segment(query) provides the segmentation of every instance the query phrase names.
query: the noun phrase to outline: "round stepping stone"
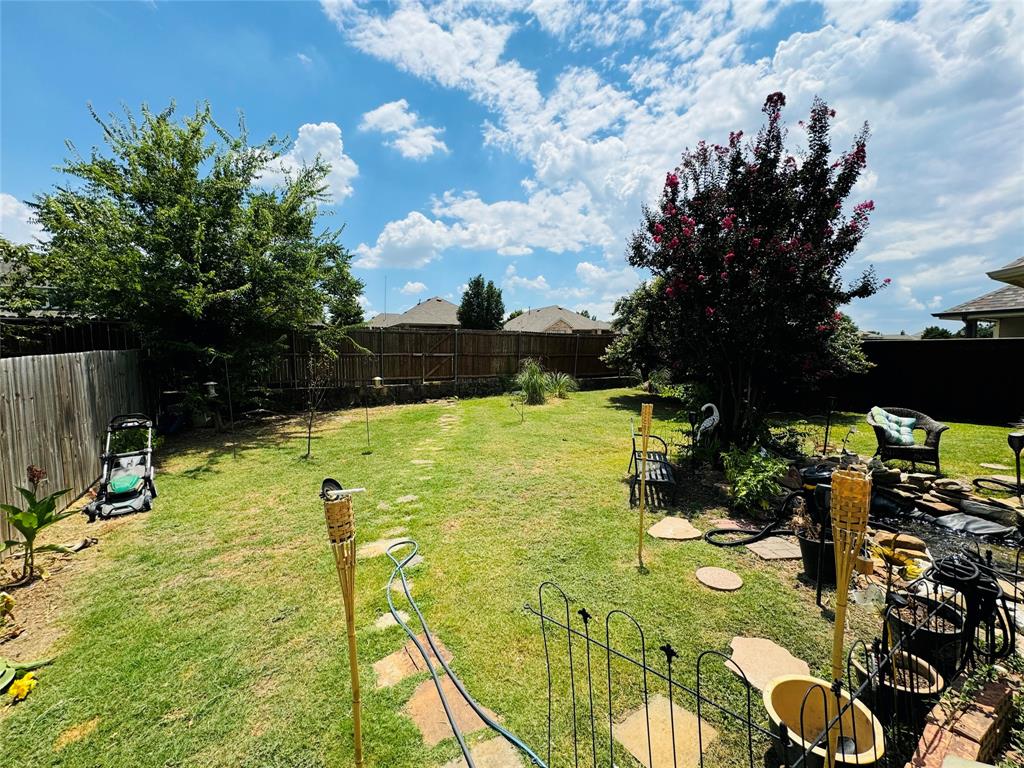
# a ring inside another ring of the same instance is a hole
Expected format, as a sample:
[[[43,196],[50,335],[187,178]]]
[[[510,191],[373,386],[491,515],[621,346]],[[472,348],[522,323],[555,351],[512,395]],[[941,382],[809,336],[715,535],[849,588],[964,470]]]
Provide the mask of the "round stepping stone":
[[[387,629],[394,626],[398,626],[398,623],[390,612],[378,616],[372,626],[375,631],[379,631]],[[399,610],[398,613],[400,617],[404,622],[408,623],[411,617],[405,611]]]
[[[702,567],[696,571],[696,578],[703,584],[712,589],[720,591],[735,591],[741,588],[743,584],[742,578],[737,574],[727,569],[716,567]]]
[[[656,538],[672,540],[691,540],[700,538],[704,535],[688,521],[677,517],[666,517],[648,528],[648,534]]]
[[[728,669],[742,679],[745,675],[747,680],[755,689],[762,690],[774,678],[785,675],[809,675],[809,667],[807,663],[793,656],[789,651],[770,640],[763,638],[735,637],[730,644],[732,651],[730,662],[725,665]]]

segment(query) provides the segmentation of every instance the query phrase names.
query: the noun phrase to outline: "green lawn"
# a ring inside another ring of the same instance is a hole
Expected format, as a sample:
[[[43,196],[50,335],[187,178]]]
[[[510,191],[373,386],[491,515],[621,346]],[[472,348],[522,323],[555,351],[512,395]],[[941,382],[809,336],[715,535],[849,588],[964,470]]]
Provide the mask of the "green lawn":
[[[102,543],[91,567],[75,570],[65,585],[73,608],[60,617],[68,632],[57,644],[57,661],[41,672],[39,688],[22,704],[0,710],[0,761],[9,766],[352,766],[349,687],[340,596],[317,490],[325,474],[369,491],[356,497],[358,538],[366,543],[400,526],[419,542],[426,561],[414,574],[414,594],[438,638],[455,654],[454,667],[476,697],[537,749],[543,749],[547,710],[544,656],[539,628],[523,609],[544,579],[554,580],[599,618],[614,608],[628,609],[643,623],[652,652],[667,640],[681,653],[674,672],[692,685],[694,657],[706,647],[724,651],[737,633],[773,638],[820,671],[826,662],[831,626],[813,605],[813,591],[796,581],[796,565],[766,567],[749,552],[646,539],[646,574],[636,568],[637,518],[627,507],[628,420],[642,400],[634,391],[616,390],[575,394],[570,400],[527,409],[525,423],[502,397],[371,410],[372,453],[364,454],[366,435],[361,411],[328,417],[314,442],[314,460],[303,461],[304,437],[295,424],[168,444],[161,455],[160,496],[152,513],[96,527]],[[376,691],[372,663],[402,646],[402,630],[370,631],[375,618],[386,611],[387,559],[380,557],[359,562],[358,620],[367,765],[391,768],[439,765],[457,754],[451,739],[429,750],[400,710],[424,675]],[[747,584],[736,594],[714,594],[696,584],[692,572],[701,565],[722,565],[741,573]],[[703,491],[683,488],[680,507],[706,529],[708,517],[725,514]],[[746,737],[713,717],[722,734],[709,765],[734,765]],[[731,676],[719,670],[704,682],[737,706],[742,700]],[[962,462],[1001,457],[997,439],[991,457],[967,450]],[[950,448],[976,428],[957,428],[948,435]],[[76,741],[67,732],[85,723],[96,728]],[[568,732],[568,721],[556,710],[557,730]],[[395,503],[407,493],[420,497],[411,504]],[[673,415],[661,401],[655,418]],[[617,696],[616,714],[627,705],[624,693]],[[950,467],[969,467],[950,456]]]

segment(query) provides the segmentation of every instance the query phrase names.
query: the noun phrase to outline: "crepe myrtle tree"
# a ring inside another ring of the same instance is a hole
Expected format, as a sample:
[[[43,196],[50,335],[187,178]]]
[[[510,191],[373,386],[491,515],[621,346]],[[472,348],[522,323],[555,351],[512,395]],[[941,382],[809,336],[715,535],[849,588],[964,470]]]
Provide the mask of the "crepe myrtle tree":
[[[658,208],[644,207],[642,227],[631,238],[629,263],[649,269],[660,281],[667,334],[660,353],[676,379],[704,381],[711,386],[721,410],[723,435],[730,442],[748,446],[759,432],[763,410],[781,389],[804,388],[827,376],[858,368],[863,358],[847,360],[848,343],[833,344],[838,328],[848,342],[849,329],[839,308],[855,299],[873,295],[881,286],[871,267],[850,283],[844,283],[841,272],[864,235],[874,203],[867,199],[846,212],[843,206],[866,164],[867,123],[857,134],[850,149],[837,157],[832,154],[829,133],[835,111],[816,97],[806,124],[807,146],[799,158],[785,149],[786,132],[781,118],[786,96],[779,92],[769,94],[762,109],[768,120],[753,140],[745,142],[741,131],[731,133],[727,145],[701,143],[684,153],[680,166],[667,174]]]

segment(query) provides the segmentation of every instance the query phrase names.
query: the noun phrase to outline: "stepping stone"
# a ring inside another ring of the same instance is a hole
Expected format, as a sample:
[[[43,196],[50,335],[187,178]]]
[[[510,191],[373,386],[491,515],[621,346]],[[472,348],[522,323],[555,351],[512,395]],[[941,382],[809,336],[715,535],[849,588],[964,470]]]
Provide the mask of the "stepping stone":
[[[738,574],[726,569],[715,567],[702,567],[696,571],[696,578],[703,584],[712,589],[720,591],[735,591],[741,588],[743,584],[743,580]]]
[[[689,540],[702,538],[703,534],[688,521],[677,517],[666,517],[648,528],[648,534],[656,538],[674,540]]]
[[[376,688],[390,687],[413,675],[428,671],[427,665],[413,642],[409,640],[402,648],[386,657],[375,662],[373,666],[376,678]],[[431,660],[436,670],[441,668],[436,656],[430,647],[422,633],[416,636],[430,655]],[[449,664],[453,657],[441,641],[435,639],[441,657]]]
[[[395,501],[395,503],[403,504],[410,503],[417,501],[419,497],[414,494],[410,494],[399,497]]]
[[[762,527],[764,526],[756,526],[746,522],[737,520],[730,518],[712,519],[709,524],[712,529],[739,530],[747,530]]]
[[[470,753],[475,764],[481,768],[522,768],[523,761],[517,749],[503,738],[497,737],[480,743],[470,748]],[[443,768],[467,768],[467,763],[462,755],[444,764]]]
[[[411,718],[419,730],[426,745],[432,747],[454,735],[432,679],[427,679],[419,685],[403,709],[404,714]],[[451,708],[455,722],[463,734],[467,735],[486,727],[484,722],[465,701],[449,677],[445,676],[441,678],[441,687]],[[484,708],[485,713],[493,719],[497,719],[494,713]]]
[[[780,537],[772,536],[745,546],[764,560],[793,560],[801,558],[801,552],[797,544]]]
[[[387,510],[391,508],[391,504],[385,501],[378,502],[377,509],[380,510]]]
[[[1009,470],[1012,468],[1009,466],[1004,464],[994,463],[982,463],[979,465],[983,468],[998,471],[1002,471]]]
[[[433,465],[435,461],[427,459],[413,459],[410,463],[417,465]]]
[[[650,726],[650,756],[648,750],[647,716],[642,706],[630,713],[623,722],[614,726],[614,737],[643,767],[650,768],[677,765],[684,766],[697,766],[700,762],[700,748],[698,738],[698,718],[692,713],[672,701],[670,714],[670,703],[667,697],[659,694],[650,697],[648,707]],[[700,727],[700,737],[705,752],[718,736],[717,730],[704,720]],[[674,719],[675,739],[672,738],[672,723]]]
[[[366,543],[358,547],[356,551],[356,557],[360,559],[370,558],[384,555],[389,547],[406,539],[400,538],[388,538]]]
[[[374,622],[372,626],[375,631],[381,631],[394,626],[398,626],[398,623],[390,612],[379,616]],[[402,620],[408,624],[410,617],[405,611],[399,610],[398,613]]]
[[[391,587],[392,592],[396,593],[404,598],[405,592],[401,579],[396,577],[396,579],[392,582]],[[414,584],[412,579],[407,578],[407,581],[410,593],[414,592]]]
[[[404,569],[413,568],[420,565],[424,562],[423,555],[417,554],[411,558],[408,563],[405,564]]]
[[[770,640],[762,638],[734,637],[730,644],[732,651],[730,663],[725,664],[728,669],[742,679],[741,669],[752,687],[762,691],[773,678],[784,675],[810,675],[809,667],[807,663],[793,656],[789,651]]]
[[[403,526],[399,526],[388,530],[384,532],[382,536],[389,537],[394,537],[401,536],[407,533],[407,529]]]

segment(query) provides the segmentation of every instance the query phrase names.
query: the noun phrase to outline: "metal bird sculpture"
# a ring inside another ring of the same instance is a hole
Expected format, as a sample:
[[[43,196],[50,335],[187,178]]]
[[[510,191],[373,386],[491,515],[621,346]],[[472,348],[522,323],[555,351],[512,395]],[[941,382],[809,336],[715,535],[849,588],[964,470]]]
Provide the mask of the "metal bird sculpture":
[[[703,442],[705,435],[710,436],[720,421],[720,415],[716,406],[711,403],[706,403],[701,408],[702,415],[709,408],[712,414],[702,421],[696,435],[696,443],[700,444]]]

